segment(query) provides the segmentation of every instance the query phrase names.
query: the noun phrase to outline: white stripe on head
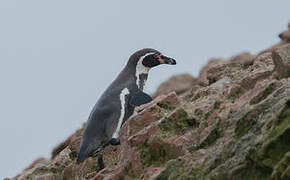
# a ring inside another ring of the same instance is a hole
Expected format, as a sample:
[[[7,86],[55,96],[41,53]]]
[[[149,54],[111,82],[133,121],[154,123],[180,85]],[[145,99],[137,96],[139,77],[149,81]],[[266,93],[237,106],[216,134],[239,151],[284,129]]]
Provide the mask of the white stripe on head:
[[[116,129],[112,136],[112,138],[118,138],[119,136],[119,132],[124,119],[125,113],[125,105],[126,101],[125,96],[129,94],[129,92],[128,88],[124,88],[121,92],[120,97],[121,107],[120,111],[121,110],[120,116],[118,122],[118,124]]]
[[[149,52],[151,53],[147,53],[143,56],[141,56],[137,63],[136,68],[136,79],[137,77],[136,83],[139,88],[140,88],[141,83],[140,80],[140,75],[143,74],[148,74],[150,69],[149,67],[145,67],[142,63],[142,62],[144,59],[145,58],[150,55],[155,54],[155,52]]]

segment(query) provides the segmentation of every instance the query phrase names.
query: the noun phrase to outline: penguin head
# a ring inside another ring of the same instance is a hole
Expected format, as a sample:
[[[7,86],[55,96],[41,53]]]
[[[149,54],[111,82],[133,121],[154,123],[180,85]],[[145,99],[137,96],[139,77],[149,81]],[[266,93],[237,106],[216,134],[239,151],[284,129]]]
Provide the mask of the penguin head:
[[[142,63],[145,67],[150,68],[157,66],[161,64],[166,64],[175,65],[176,63],[177,62],[173,59],[165,56],[161,53],[153,49],[142,49],[144,50],[140,50],[144,55],[139,58],[139,61],[143,61],[138,63]]]
[[[130,64],[134,64],[138,69],[138,66],[143,66],[143,68],[149,69],[157,66],[161,64],[166,64],[175,65],[176,63],[177,62],[173,59],[165,56],[161,53],[158,51],[154,49],[146,48],[147,49],[143,49],[136,52],[131,56],[128,63]]]
[[[167,57],[163,55],[159,51],[152,49],[148,48],[137,51],[133,54],[129,59],[128,63],[126,67],[126,72],[133,72],[135,73],[136,81],[137,86],[142,90],[143,90],[145,83],[147,79],[148,75],[150,69],[157,66],[161,64],[167,64],[174,65],[177,63],[174,59]]]

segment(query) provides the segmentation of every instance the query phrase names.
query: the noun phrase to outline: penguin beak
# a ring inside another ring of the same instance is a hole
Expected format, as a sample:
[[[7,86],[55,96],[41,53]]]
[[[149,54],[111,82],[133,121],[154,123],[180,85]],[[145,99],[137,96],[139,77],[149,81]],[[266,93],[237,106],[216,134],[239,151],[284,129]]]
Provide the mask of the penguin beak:
[[[158,59],[160,63],[161,64],[165,64],[176,65],[176,61],[172,58],[167,57],[163,55],[161,55]]]

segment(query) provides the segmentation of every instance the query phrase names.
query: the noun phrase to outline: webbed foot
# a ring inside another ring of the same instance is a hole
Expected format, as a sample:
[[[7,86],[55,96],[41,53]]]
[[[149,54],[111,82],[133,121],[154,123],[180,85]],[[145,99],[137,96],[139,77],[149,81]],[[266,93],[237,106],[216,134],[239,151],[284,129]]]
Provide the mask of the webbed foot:
[[[98,163],[99,170],[101,170],[105,168],[103,159],[102,155],[98,155],[98,161],[97,159]]]
[[[120,141],[119,138],[113,138],[110,140],[110,144],[114,146],[119,145],[120,145]]]

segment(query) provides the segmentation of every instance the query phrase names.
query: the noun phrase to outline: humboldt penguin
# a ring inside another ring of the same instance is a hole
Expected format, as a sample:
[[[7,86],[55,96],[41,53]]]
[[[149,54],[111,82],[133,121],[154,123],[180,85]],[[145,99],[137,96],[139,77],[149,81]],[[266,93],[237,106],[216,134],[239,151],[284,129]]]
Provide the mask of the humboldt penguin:
[[[119,137],[119,132],[123,124],[134,112],[135,108],[143,104],[149,103],[152,99],[149,95],[143,92],[143,91],[148,75],[150,69],[161,64],[166,64],[175,65],[176,61],[173,59],[165,56],[156,50],[147,48],[138,51],[131,55],[126,65],[117,77],[105,91],[99,99],[91,112],[84,130],[81,144],[77,159],[78,164],[84,161],[88,157],[92,155],[102,148],[110,144],[112,145],[116,145],[120,144]],[[98,159],[99,168],[104,168],[102,158]]]

